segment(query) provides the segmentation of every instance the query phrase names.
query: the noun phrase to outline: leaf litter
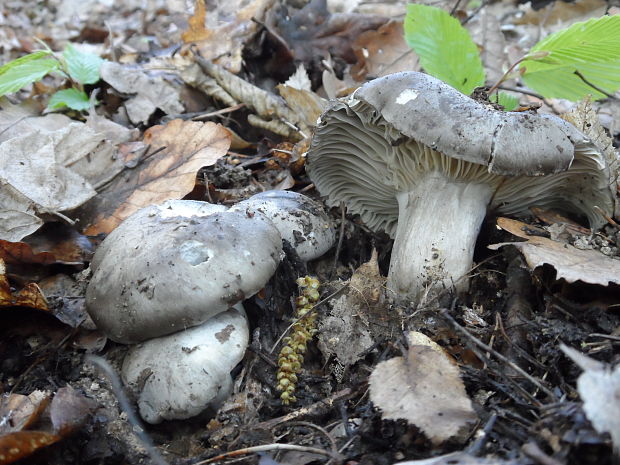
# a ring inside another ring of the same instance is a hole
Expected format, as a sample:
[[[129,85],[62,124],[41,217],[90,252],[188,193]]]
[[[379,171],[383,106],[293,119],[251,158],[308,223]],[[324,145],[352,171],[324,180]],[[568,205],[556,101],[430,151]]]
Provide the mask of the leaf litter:
[[[88,112],[42,114],[48,96],[58,90],[58,79],[49,78],[0,102],[0,177],[0,252],[7,265],[2,274],[3,322],[0,326],[0,455],[0,464],[22,457],[36,463],[132,463],[143,463],[149,450],[132,432],[142,428],[127,419],[125,405],[112,383],[84,362],[84,352],[103,354],[117,371],[127,349],[99,333],[84,311],[84,290],[89,278],[87,265],[100,240],[136,208],[176,197],[230,204],[263,190],[290,189],[319,197],[303,169],[308,139],[327,98],[349,94],[365,79],[419,67],[414,54],[407,51],[400,31],[405,4],[389,2],[284,2],[269,0],[214,2],[165,0],[114,2],[58,0],[26,16],[19,0],[11,0],[0,14],[0,60],[4,63],[38,48],[32,37],[43,37],[53,50],[63,50],[69,41],[106,59]],[[262,455],[247,453],[246,463],[349,463],[465,464],[608,463],[617,444],[615,416],[608,414],[616,386],[618,330],[618,235],[613,222],[602,231],[590,231],[574,219],[559,218],[554,211],[534,212],[544,225],[499,221],[506,230],[528,241],[515,243],[512,236],[488,226],[480,242],[512,245],[492,254],[479,244],[470,292],[446,307],[435,302],[420,308],[394,305],[383,292],[390,246],[388,238],[371,233],[357,220],[337,209],[331,212],[343,238],[336,251],[316,263],[304,264],[287,257],[267,287],[245,303],[253,329],[253,344],[236,371],[234,393],[219,410],[185,422],[145,429],[170,463],[201,464],[220,453],[257,449]],[[488,77],[501,73],[509,53],[546,31],[559,29],[589,16],[603,4],[589,1],[552,4],[550,14],[535,12],[530,5],[482,4],[479,16],[459,3],[453,14],[466,23],[481,50]],[[276,400],[274,359],[268,352],[288,325],[295,278],[310,272],[319,276],[326,291],[319,312],[318,345],[310,344],[298,382],[298,405],[284,407]],[[612,101],[579,104],[566,118],[596,142],[614,167],[618,160],[612,142],[619,126]],[[580,349],[569,356],[585,371],[581,375],[559,350],[560,342]],[[566,102],[551,99],[544,108],[567,108]],[[443,10],[452,11],[455,5],[441,2]],[[528,12],[517,20],[518,9]],[[302,450],[278,451],[285,446]]]

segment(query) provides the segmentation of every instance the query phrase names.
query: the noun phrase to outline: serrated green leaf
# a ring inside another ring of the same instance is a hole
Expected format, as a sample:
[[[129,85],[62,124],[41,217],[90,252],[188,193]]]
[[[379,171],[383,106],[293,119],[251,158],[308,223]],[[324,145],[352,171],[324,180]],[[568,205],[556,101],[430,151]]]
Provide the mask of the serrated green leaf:
[[[424,5],[414,4],[408,4],[404,23],[405,39],[418,55],[422,66],[426,72],[440,79],[465,94],[470,94],[475,88],[484,84],[485,76],[478,49],[466,29],[462,27],[459,21],[440,9]]]
[[[576,101],[588,95],[592,95],[594,99],[605,98],[604,94],[585,82],[574,72],[578,71],[587,81],[609,93],[613,93],[620,88],[620,16],[605,16],[574,24],[566,29],[550,35],[534,46],[520,66],[525,69],[523,80],[531,88],[546,97],[561,98]],[[547,56],[536,60],[536,53],[546,52]]]
[[[0,69],[0,96],[20,90],[23,87],[41,79],[47,74],[58,69],[60,64],[56,59],[44,58],[50,54],[42,51],[30,54],[8,63]]]
[[[67,66],[67,70],[72,79],[82,84],[93,84],[100,80],[100,76],[99,69],[104,60],[97,55],[83,52],[75,48],[72,44],[68,44],[63,53],[64,60]]]
[[[519,98],[513,95],[503,92],[499,92],[498,97],[498,102],[503,108],[504,106],[505,111],[511,111],[518,107],[519,103]]]
[[[89,110],[90,104],[89,99],[85,92],[74,88],[61,90],[52,95],[48,103],[47,110],[54,110],[67,107],[79,111]]]

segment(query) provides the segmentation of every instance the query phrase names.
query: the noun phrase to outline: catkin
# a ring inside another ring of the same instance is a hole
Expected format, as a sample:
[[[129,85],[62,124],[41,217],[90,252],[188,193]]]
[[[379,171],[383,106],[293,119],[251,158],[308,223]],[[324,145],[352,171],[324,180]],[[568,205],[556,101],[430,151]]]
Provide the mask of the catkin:
[[[301,370],[303,355],[306,351],[308,342],[316,333],[316,320],[317,314],[313,307],[319,300],[320,295],[318,290],[320,285],[318,279],[308,276],[296,280],[300,290],[300,294],[296,300],[296,307],[295,318],[299,320],[294,323],[291,331],[291,335],[283,339],[283,346],[278,357],[277,388],[281,393],[280,398],[284,406],[296,401],[295,392],[297,380],[297,375]]]

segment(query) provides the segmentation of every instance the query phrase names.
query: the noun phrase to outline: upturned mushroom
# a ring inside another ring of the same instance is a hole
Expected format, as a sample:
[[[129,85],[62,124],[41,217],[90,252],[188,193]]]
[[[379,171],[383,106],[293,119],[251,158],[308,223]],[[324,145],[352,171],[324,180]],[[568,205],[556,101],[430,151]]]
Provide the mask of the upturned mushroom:
[[[130,349],[122,368],[123,381],[137,391],[140,414],[149,423],[192,417],[210,406],[215,406],[229,395],[232,384],[230,372],[243,357],[248,343],[249,326],[241,302],[261,289],[274,273],[282,255],[282,230],[303,229],[309,221],[331,231],[318,234],[326,243],[316,244],[308,254],[308,260],[320,256],[333,244],[333,230],[319,204],[300,194],[293,194],[280,210],[273,206],[271,214],[278,217],[295,216],[286,226],[274,224],[269,217],[247,205],[235,210],[202,202],[175,200],[144,208],[127,219],[102,242],[91,263],[92,275],[86,295],[87,310],[99,328],[114,341],[130,344],[141,343]],[[316,217],[299,219],[290,208],[290,201],[299,206],[314,205]]]
[[[346,201],[349,212],[356,214],[374,231],[384,230],[395,239],[388,277],[388,287],[399,299],[417,302],[425,291],[456,286],[457,290],[466,290],[476,240],[483,220],[489,211],[505,214],[525,214],[530,206],[555,207],[585,216],[594,228],[604,223],[594,206],[611,215],[614,201],[609,182],[609,170],[605,157],[589,139],[574,127],[557,116],[519,112],[503,112],[471,99],[433,77],[418,72],[404,72],[383,77],[365,84],[348,97],[334,101],[320,118],[307,157],[307,172],[330,207]]]

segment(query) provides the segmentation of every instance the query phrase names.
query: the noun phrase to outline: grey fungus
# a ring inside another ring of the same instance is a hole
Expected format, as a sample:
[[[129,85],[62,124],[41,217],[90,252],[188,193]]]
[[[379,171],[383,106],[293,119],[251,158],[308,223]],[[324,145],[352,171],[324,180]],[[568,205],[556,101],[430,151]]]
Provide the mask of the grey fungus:
[[[128,353],[122,367],[123,381],[137,392],[140,415],[149,423],[188,418],[199,413],[209,406],[215,407],[229,396],[232,386],[231,371],[242,359],[248,343],[249,327],[241,302],[259,291],[273,275],[282,257],[282,237],[300,239],[294,246],[306,261],[321,255],[334,243],[333,227],[319,204],[299,193],[263,193],[234,208],[194,201],[173,200],[141,209],[123,222],[99,246],[91,263],[92,276],[86,294],[87,310],[99,329],[116,342],[136,344]]]
[[[96,252],[91,264],[92,276],[86,295],[87,310],[98,328],[114,341],[130,344],[173,333],[200,324],[260,290],[272,276],[281,258],[281,236],[269,219],[260,215],[249,217],[241,212],[226,211],[225,207],[212,205],[202,202],[174,200],[141,209],[118,226],[103,242]]]
[[[221,313],[211,318],[202,324],[174,334],[149,340],[131,348],[123,363],[122,376],[124,383],[139,391],[138,405],[141,416],[149,423],[155,424],[165,420],[184,419],[197,415],[208,406],[215,408],[229,396],[232,390],[232,380],[230,372],[243,358],[249,340],[249,326],[243,309],[239,303],[235,308]]]
[[[269,218],[280,232],[284,240],[288,241],[296,251],[301,260],[306,261],[314,260],[327,252],[335,244],[335,231],[332,222],[324,210],[322,205],[306,196],[295,192],[278,190],[279,191],[268,191],[254,195],[248,199],[237,204],[231,210],[242,211],[253,213],[258,212]]]
[[[559,117],[522,112],[503,112],[471,99],[433,77],[418,72],[403,72],[379,78],[364,85],[348,97],[334,101],[320,118],[307,158],[307,172],[330,207],[344,201],[351,213],[358,214],[368,227],[376,231],[384,230],[395,239],[388,277],[388,287],[399,299],[417,302],[427,290],[456,286],[459,291],[467,287],[467,274],[471,271],[474,247],[482,222],[488,211],[504,214],[525,214],[530,206],[555,207],[585,216],[593,227],[599,227],[604,222],[594,206],[609,214],[613,213],[614,201],[609,182],[609,169],[604,155],[586,136]]]

